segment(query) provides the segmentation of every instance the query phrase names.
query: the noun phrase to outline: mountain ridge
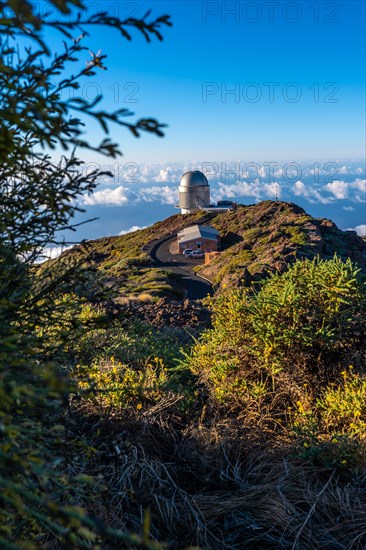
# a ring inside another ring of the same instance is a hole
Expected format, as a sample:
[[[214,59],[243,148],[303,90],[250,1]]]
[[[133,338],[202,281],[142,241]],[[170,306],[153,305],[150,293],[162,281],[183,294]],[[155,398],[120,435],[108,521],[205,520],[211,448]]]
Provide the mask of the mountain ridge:
[[[247,286],[254,282],[264,278],[273,272],[284,272],[289,264],[300,258],[312,258],[319,255],[323,259],[331,258],[336,254],[343,259],[351,258],[366,274],[366,242],[354,232],[340,230],[332,220],[324,218],[315,218],[306,213],[304,209],[294,203],[278,201],[263,201],[253,205],[238,205],[237,210],[220,213],[209,220],[210,224],[221,232],[222,250],[219,256],[207,266],[201,265],[195,268],[197,274],[211,280],[217,289],[230,287]],[[179,276],[164,269],[153,267],[149,252],[149,245],[168,235],[173,235],[185,227],[207,220],[207,216],[199,212],[186,215],[177,214],[158,222],[147,228],[121,236],[109,237],[88,241],[85,245],[79,245],[63,253],[61,257],[85,259],[86,265],[95,269],[99,274],[98,278],[116,291],[120,297],[126,296],[136,298],[144,294],[150,294],[153,300],[168,296],[184,298],[184,291]]]
[[[289,264],[300,258],[312,258],[319,255],[322,259],[329,259],[336,254],[345,260],[349,257],[358,264],[362,271],[366,271],[366,244],[354,231],[341,231],[332,220],[324,218],[314,218],[302,208],[294,203],[278,201],[263,201],[254,205],[240,206],[231,219],[218,216],[211,224],[222,234],[222,254],[210,264],[201,268],[200,272],[217,284],[229,286],[247,285],[266,276],[273,271],[284,272]]]

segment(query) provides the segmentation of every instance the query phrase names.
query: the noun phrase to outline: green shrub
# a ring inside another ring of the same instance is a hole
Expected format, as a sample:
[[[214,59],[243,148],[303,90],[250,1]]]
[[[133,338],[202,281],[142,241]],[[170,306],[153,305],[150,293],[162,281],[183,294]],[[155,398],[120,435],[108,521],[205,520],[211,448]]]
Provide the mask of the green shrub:
[[[161,359],[155,357],[140,370],[128,366],[111,357],[109,361],[102,363],[96,362],[91,365],[85,366],[78,365],[74,370],[77,386],[86,395],[85,399],[98,406],[111,408],[115,411],[132,407],[140,410],[145,404],[150,404],[164,396],[164,386],[167,381],[167,372]]]
[[[288,407],[296,408],[298,402],[304,403],[321,398],[331,400],[330,384],[338,384],[342,379],[342,372],[352,363],[356,372],[365,368],[365,352],[364,329],[366,319],[365,310],[365,287],[358,268],[349,261],[343,262],[335,256],[332,260],[324,261],[319,259],[296,261],[284,275],[275,274],[261,284],[260,289],[256,291],[241,289],[228,292],[210,301],[213,314],[213,329],[205,332],[186,360],[188,366],[208,388],[211,396],[216,401],[283,421],[288,417]]]
[[[299,222],[295,225],[290,226],[292,225],[285,226],[284,231],[286,235],[286,236],[290,238],[293,244],[304,245],[307,243],[307,239],[304,230],[301,226],[299,228]]]
[[[366,464],[366,376],[354,373],[352,365],[348,369],[342,372],[343,379],[341,383],[328,385],[319,399],[305,402],[299,400],[291,419],[292,434],[295,438],[298,454],[308,460],[330,467],[340,467],[344,470],[359,468],[364,468]]]
[[[317,400],[316,406],[319,413],[321,423],[324,430],[340,433],[354,435],[366,440],[366,375],[354,374],[352,368],[347,371],[342,372],[344,379],[341,384],[328,387],[321,398]]]
[[[101,123],[103,134],[108,134],[110,121],[125,126],[126,109],[109,112],[95,107],[101,98],[93,101],[67,93],[79,89],[86,78],[96,74],[97,67],[102,68],[104,56],[92,54],[92,60],[81,68],[87,46],[84,42],[88,27],[114,29],[129,39],[133,27],[147,39],[154,36],[160,38],[161,25],[170,24],[168,16],[123,20],[106,13],[87,14],[87,3],[82,0],[45,0],[43,17],[35,3],[24,0],[5,0],[0,3],[0,89],[0,132],[1,152],[0,175],[0,405],[0,547],[9,549],[68,548],[106,548],[132,544],[146,548],[155,548],[146,529],[141,537],[134,537],[105,525],[103,515],[93,499],[104,490],[98,479],[79,474],[81,465],[93,451],[84,438],[69,434],[66,410],[69,394],[74,388],[65,371],[66,356],[74,344],[84,320],[78,318],[82,305],[81,296],[92,301],[98,289],[98,280],[93,269],[87,281],[79,279],[81,254],[68,254],[59,262],[51,262],[38,270],[33,265],[47,247],[60,244],[62,229],[75,230],[74,216],[81,211],[81,196],[92,192],[100,178],[109,173],[103,170],[83,171],[84,162],[76,157],[75,150],[95,150],[111,159],[120,154],[116,143],[107,137],[90,141],[83,134],[85,122],[79,116]],[[140,119],[127,125],[137,137],[141,130],[162,136],[159,123],[153,119]],[[105,539],[110,536],[119,542],[110,545]],[[52,22],[48,16],[51,9],[56,16]],[[79,251],[89,248],[86,243],[78,246]],[[74,72],[69,64],[80,67]],[[87,320],[91,312],[83,311]]]
[[[137,257],[131,258],[127,260],[127,266],[130,267],[146,267],[144,266],[150,265],[151,261],[150,257],[146,254],[141,254]]]

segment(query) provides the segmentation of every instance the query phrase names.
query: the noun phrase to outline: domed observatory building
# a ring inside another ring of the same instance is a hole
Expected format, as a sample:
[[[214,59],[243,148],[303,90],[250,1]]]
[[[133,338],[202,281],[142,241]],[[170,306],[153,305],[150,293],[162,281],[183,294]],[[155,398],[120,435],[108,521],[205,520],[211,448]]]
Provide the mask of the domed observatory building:
[[[181,178],[179,189],[179,204],[178,206],[181,210],[181,214],[189,214],[206,207],[210,205],[210,187],[206,177],[201,171],[188,171]]]

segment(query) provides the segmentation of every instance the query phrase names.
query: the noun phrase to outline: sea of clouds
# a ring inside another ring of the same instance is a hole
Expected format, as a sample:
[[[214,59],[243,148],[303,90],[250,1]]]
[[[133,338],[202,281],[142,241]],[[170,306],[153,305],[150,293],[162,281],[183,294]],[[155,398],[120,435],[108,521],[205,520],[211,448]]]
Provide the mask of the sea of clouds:
[[[175,163],[169,165],[128,163],[109,166],[112,176],[102,180],[93,194],[83,198],[84,205],[106,205],[129,206],[144,202],[159,202],[163,205],[176,205],[178,201],[178,186],[182,174],[189,170],[199,170],[205,173],[211,186],[211,199],[215,201],[225,198],[237,199],[245,196],[256,201],[275,198],[276,195],[283,200],[293,200],[297,197],[305,198],[311,204],[329,204],[338,201],[346,201],[350,203],[341,205],[347,210],[351,211],[352,203],[365,203],[366,184],[364,160],[346,162],[335,161],[309,162],[284,161],[280,162],[265,161],[251,162],[246,161],[216,162],[209,161],[193,162],[189,164]]]

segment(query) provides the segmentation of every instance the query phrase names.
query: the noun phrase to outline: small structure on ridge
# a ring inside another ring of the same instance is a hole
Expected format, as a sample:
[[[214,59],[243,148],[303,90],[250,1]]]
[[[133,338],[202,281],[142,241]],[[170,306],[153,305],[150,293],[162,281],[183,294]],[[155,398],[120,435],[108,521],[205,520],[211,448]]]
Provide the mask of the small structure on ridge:
[[[193,225],[179,232],[177,236],[178,253],[182,254],[186,249],[201,251],[202,253],[213,252],[218,250],[220,242],[220,235],[219,231],[212,227],[207,225]]]

